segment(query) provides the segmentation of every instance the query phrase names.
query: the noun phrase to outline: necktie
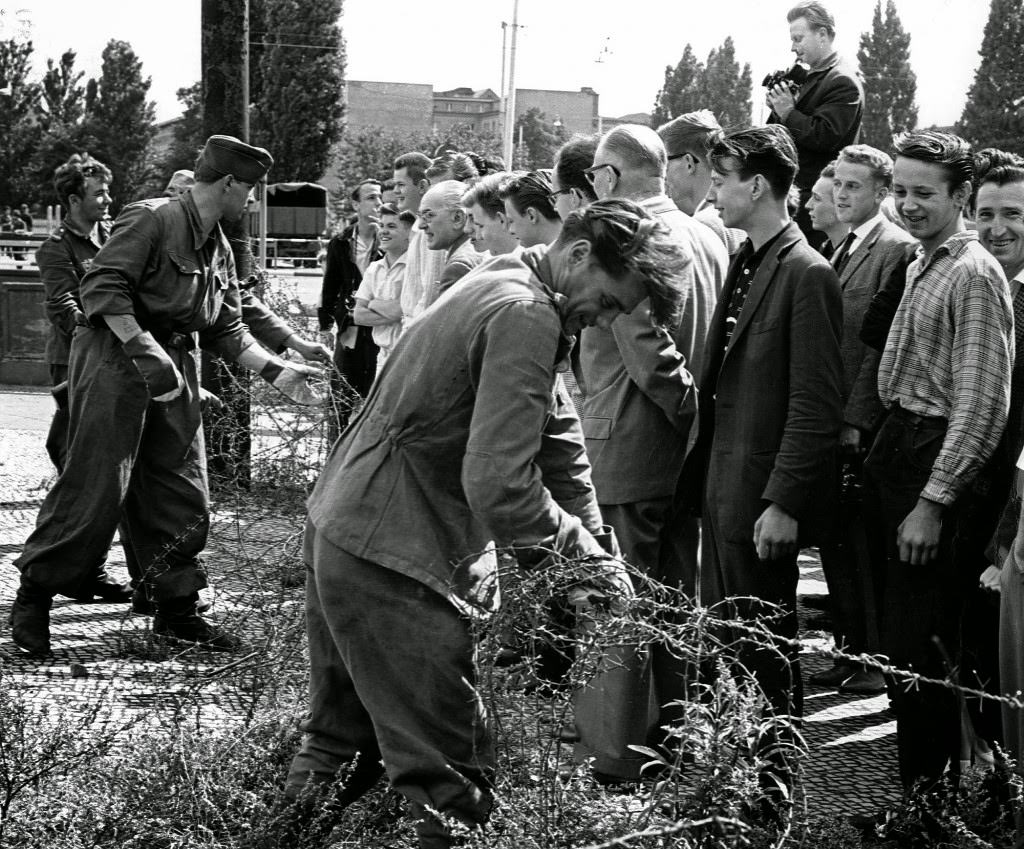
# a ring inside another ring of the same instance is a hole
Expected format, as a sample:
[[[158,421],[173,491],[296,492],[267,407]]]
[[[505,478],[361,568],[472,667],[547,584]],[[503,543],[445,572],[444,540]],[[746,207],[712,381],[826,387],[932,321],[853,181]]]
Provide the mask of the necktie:
[[[835,248],[830,240],[827,238],[820,248],[820,251],[823,257],[831,261],[832,258],[835,252]]]
[[[836,271],[837,275],[841,275],[848,260],[851,246],[855,238],[855,234],[852,230],[845,238],[833,257],[833,264]]]

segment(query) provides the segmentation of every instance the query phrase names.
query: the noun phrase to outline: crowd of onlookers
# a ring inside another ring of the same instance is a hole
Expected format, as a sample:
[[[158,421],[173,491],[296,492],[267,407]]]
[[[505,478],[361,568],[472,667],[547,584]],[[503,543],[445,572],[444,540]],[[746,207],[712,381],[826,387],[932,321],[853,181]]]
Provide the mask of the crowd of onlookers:
[[[334,390],[357,404],[341,404],[334,446],[310,499],[305,547],[311,690],[303,743],[288,776],[291,828],[309,824],[307,782],[329,784],[344,766],[348,802],[386,773],[417,810],[421,848],[453,845],[436,812],[475,826],[490,815],[494,756],[475,686],[467,611],[494,607],[497,545],[531,568],[558,568],[556,555],[588,565],[576,589],[553,604],[565,629],[635,591],[624,565],[711,607],[728,622],[764,619],[774,644],[740,641],[737,671],[758,681],[766,712],[799,724],[804,688],[797,643],[798,552],[817,545],[831,598],[837,660],[805,682],[854,696],[888,692],[896,717],[899,771],[904,787],[946,792],[964,760],[1024,754],[1024,710],[957,693],[943,681],[998,695],[1024,690],[1024,531],[1019,530],[1024,414],[1024,159],[937,131],[902,132],[886,150],[858,143],[864,94],[856,72],[834,51],[835,21],[821,2],[805,0],[787,15],[793,51],[806,68],[799,84],[775,79],[767,90],[768,126],[724,130],[707,109],[680,115],[656,129],[629,123],[564,143],[548,168],[519,172],[470,151],[407,152],[392,161],[388,180],[362,179],[351,193],[353,216],[326,248],[317,344],[299,338],[235,280],[224,224],[239,218],[251,188],[273,164],[270,152],[213,135],[180,194],[129,206],[106,232],[109,172],[100,162],[70,160],[57,174],[67,224],[39,252],[51,319],[67,336],[53,379],[70,381],[71,407],[51,434],[61,475],[19,562],[24,575],[12,616],[16,643],[35,654],[49,653],[48,611],[56,593],[130,601],[162,637],[228,651],[240,642],[200,617],[201,553],[209,520],[193,348],[197,343],[251,369],[293,400],[312,402],[302,370],[271,351],[334,359]],[[558,732],[606,785],[641,780],[651,747],[671,758],[695,666],[666,646],[625,647],[590,684],[574,693],[574,723]],[[763,814],[778,816],[792,777],[785,722],[765,725]],[[133,581],[121,585],[103,569],[103,557],[120,519]],[[551,655],[539,660],[539,687],[559,688],[569,659]],[[881,662],[931,678],[906,686]],[[104,496],[82,500],[78,490],[99,480]]]

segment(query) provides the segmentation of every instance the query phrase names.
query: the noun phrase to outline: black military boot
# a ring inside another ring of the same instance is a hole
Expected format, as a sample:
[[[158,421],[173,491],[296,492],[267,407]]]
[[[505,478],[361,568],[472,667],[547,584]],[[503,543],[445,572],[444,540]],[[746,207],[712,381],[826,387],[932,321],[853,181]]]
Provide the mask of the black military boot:
[[[52,603],[52,597],[44,594],[35,593],[19,588],[12,607],[9,620],[12,632],[12,639],[18,648],[29,655],[41,657],[51,654],[49,622],[49,613]]]
[[[150,596],[144,584],[140,584],[134,588],[131,600],[131,609],[134,614],[143,615],[153,615],[156,611],[156,605]],[[196,603],[196,611],[201,614],[209,611],[212,607],[212,602],[203,599],[201,595]]]
[[[153,635],[171,643],[193,645],[213,651],[234,651],[241,647],[242,641],[237,637],[224,631],[201,617],[197,612],[198,592],[185,597],[157,601],[153,624]]]

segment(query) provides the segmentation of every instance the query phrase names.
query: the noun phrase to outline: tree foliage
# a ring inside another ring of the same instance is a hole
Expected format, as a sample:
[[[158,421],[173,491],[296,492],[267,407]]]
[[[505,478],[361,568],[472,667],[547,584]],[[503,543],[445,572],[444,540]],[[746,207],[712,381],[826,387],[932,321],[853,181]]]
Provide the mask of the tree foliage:
[[[463,151],[473,151],[485,157],[501,157],[501,139],[493,133],[479,133],[467,124],[456,124],[442,133],[435,131],[428,133],[406,133],[375,126],[364,127],[355,132],[347,133],[337,148],[332,175],[338,186],[331,191],[331,210],[336,220],[343,220],[349,209],[349,194],[364,179],[374,178],[383,182],[393,177],[392,163],[399,155],[418,150],[429,156],[442,147]]]
[[[269,149],[276,160],[271,177],[275,181],[317,180],[328,170],[332,148],[341,136],[344,113],[343,95],[345,62],[344,43],[338,23],[342,9],[342,0],[262,0],[262,53],[259,59],[260,76],[253,118],[252,141]]]
[[[191,86],[178,89],[176,95],[184,110],[181,119],[173,126],[173,138],[170,148],[160,164],[161,176],[167,179],[178,169],[193,169],[199,151],[204,144],[202,82],[198,81]]]
[[[697,58],[691,45],[687,43],[680,61],[675,67],[666,66],[663,85],[656,97],[652,117],[652,126],[657,127],[679,115],[698,110],[704,106],[701,102],[701,83],[704,72],[704,65]]]
[[[30,195],[31,185],[23,166],[29,161],[41,135],[41,129],[35,117],[41,96],[40,86],[28,80],[33,49],[31,41],[9,40],[0,41],[0,88],[10,88],[10,94],[0,95],[0,204],[11,205],[33,200]]]
[[[86,123],[89,133],[95,140],[95,146],[89,152],[106,163],[113,173],[111,192],[115,208],[136,199],[154,194],[152,188],[158,181],[150,150],[150,143],[155,132],[155,105],[147,99],[151,79],[143,76],[141,62],[127,42],[112,39],[103,50],[101,76],[86,87]]]
[[[989,17],[985,28],[980,54],[981,59],[958,126],[961,134],[978,147],[995,147],[1024,155],[1024,116],[1020,99],[1024,88],[1024,59],[1019,48],[1024,41],[1024,4],[1019,0],[992,0]]]
[[[731,37],[727,37],[721,46],[711,50],[705,64],[698,60],[690,44],[686,45],[681,59],[675,67],[666,66],[663,85],[656,97],[651,120],[652,126],[656,127],[680,115],[701,109],[710,109],[724,127],[750,124],[752,88],[751,69],[748,62],[741,68],[735,56],[735,46]]]
[[[862,33],[857,56],[864,81],[865,105],[861,134],[861,141],[885,151],[891,150],[893,134],[916,128],[918,111],[916,103],[916,76],[910,65],[910,36],[903,28],[893,0],[887,0],[884,15],[881,0],[875,6],[871,31]]]
[[[555,156],[558,150],[568,139],[568,134],[561,124],[557,126],[546,118],[546,114],[538,107],[531,107],[518,117],[515,126],[515,136],[514,167],[521,169],[530,170],[553,167]]]

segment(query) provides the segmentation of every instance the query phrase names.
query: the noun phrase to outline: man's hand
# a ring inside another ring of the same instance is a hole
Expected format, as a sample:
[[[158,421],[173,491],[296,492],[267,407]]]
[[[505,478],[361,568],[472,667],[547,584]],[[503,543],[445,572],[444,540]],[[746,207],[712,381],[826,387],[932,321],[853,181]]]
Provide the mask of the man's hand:
[[[795,107],[795,99],[792,91],[788,85],[784,84],[779,84],[768,90],[766,98],[767,104],[778,116],[783,122]]]
[[[938,553],[942,519],[942,505],[924,498],[919,498],[917,504],[900,525],[897,532],[897,542],[900,560],[913,565],[926,565],[935,559]]]
[[[862,438],[862,433],[859,427],[851,425],[844,425],[841,431],[839,444],[842,451],[849,454],[858,454],[861,452]]]
[[[989,565],[979,578],[980,588],[997,592],[1001,592],[1000,583],[1000,567],[993,565]]]
[[[755,523],[753,540],[759,559],[763,561],[771,561],[795,554],[798,550],[798,521],[777,504],[771,502]]]
[[[307,361],[317,361],[329,364],[333,359],[332,349],[329,349],[323,342],[313,342],[306,340],[297,334],[293,334],[286,342],[287,347],[295,351]]]
[[[221,398],[212,392],[200,386],[199,391],[200,406],[203,411],[221,411],[224,407],[224,403]]]
[[[285,363],[283,370],[272,382],[273,386],[294,402],[302,405],[313,406],[325,403],[325,396],[313,390],[306,382],[308,376],[322,376],[322,370],[309,366],[289,363]]]

